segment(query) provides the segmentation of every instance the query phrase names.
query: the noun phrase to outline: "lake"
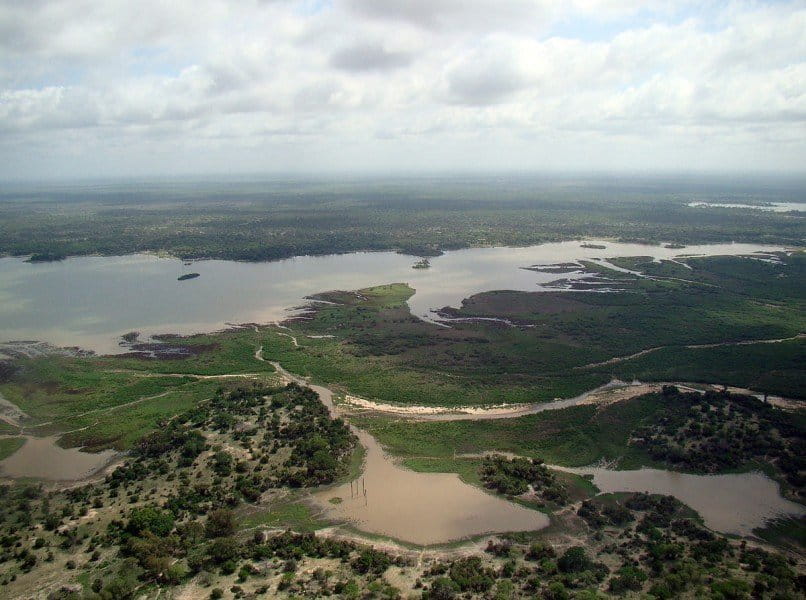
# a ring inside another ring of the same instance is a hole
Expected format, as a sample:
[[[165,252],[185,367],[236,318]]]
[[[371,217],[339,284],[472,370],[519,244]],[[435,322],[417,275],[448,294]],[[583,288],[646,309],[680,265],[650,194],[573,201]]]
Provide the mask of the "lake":
[[[391,252],[358,253],[294,258],[275,262],[253,263],[212,260],[185,265],[182,260],[145,255],[75,257],[53,263],[27,263],[22,258],[0,257],[0,342],[15,340],[40,340],[59,346],[78,346],[101,353],[121,352],[119,336],[134,329],[144,334],[209,332],[223,328],[229,323],[278,321],[290,315],[289,309],[303,304],[307,295],[335,289],[349,290],[392,282],[407,282],[417,290],[409,302],[413,315],[429,320],[435,319],[434,310],[448,306],[459,307],[462,300],[476,293],[494,290],[540,291],[553,280],[582,278],[583,273],[552,273],[528,270],[523,267],[627,256],[651,256],[657,260],[692,255],[734,255],[776,251],[782,248],[743,244],[703,245],[674,249],[657,246],[596,241],[605,248],[582,247],[578,240],[520,248],[480,248],[452,251],[431,260],[429,269],[412,269],[415,258]],[[200,277],[178,282],[178,276],[195,271]]]
[[[411,269],[417,259],[391,252],[302,257],[270,263],[244,263],[224,261],[201,261],[188,265],[176,259],[144,255],[109,257],[77,257],[54,263],[30,264],[19,258],[0,258],[0,341],[39,340],[59,346],[77,346],[103,353],[120,352],[120,334],[136,330],[145,334],[210,332],[231,323],[276,321],[293,314],[290,310],[303,304],[307,295],[334,289],[353,289],[394,282],[407,282],[417,290],[409,302],[413,314],[430,321],[438,318],[433,310],[461,304],[461,300],[479,292],[499,290],[546,291],[553,280],[583,278],[584,270],[550,269],[538,272],[524,267],[543,266],[627,256],[650,256],[657,260],[693,255],[740,255],[776,252],[782,248],[742,244],[714,245],[677,248],[597,241],[592,245],[569,241],[523,248],[482,248],[453,251],[431,260],[429,269]],[[352,523],[357,529],[418,544],[436,544],[490,532],[536,530],[548,526],[548,517],[465,484],[454,474],[415,473],[396,464],[367,432],[356,431],[368,452],[359,490],[357,481],[319,492],[313,499],[331,519]],[[771,517],[785,514],[803,514],[803,508],[781,498],[776,484],[759,473],[706,477],[653,470],[621,471],[587,469],[601,491],[649,491],[672,494],[696,509],[715,530],[747,534]],[[114,458],[113,453],[94,455],[56,447],[54,438],[28,438],[23,448],[2,463],[4,474],[59,480],[84,478]],[[313,386],[331,410],[335,410],[328,389]],[[193,271],[200,276],[180,282],[176,278]],[[13,405],[3,408],[13,418]]]
[[[760,472],[712,475],[701,475],[646,468],[620,471],[601,468],[571,468],[553,467],[563,471],[592,476],[593,482],[602,493],[617,492],[647,492],[673,496],[698,512],[707,526],[717,531],[742,535],[752,535],[753,529],[763,527],[766,521],[778,517],[803,515],[806,511],[803,506],[780,497],[778,484]]]

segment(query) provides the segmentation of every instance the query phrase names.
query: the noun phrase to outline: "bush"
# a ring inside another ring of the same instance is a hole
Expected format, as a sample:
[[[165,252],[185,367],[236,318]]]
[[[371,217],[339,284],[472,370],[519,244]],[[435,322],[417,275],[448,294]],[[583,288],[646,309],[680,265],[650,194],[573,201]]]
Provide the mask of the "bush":
[[[205,533],[208,538],[229,537],[235,532],[236,526],[234,516],[231,510],[224,509],[214,510],[209,513],[205,528]]]
[[[159,537],[165,537],[173,530],[174,524],[174,516],[170,511],[166,511],[153,507],[143,507],[145,508],[134,509],[131,511],[127,530],[134,535],[140,535],[147,531]]]
[[[579,546],[575,546],[568,549],[559,559],[557,565],[559,570],[564,573],[576,573],[584,571],[591,567],[591,562],[583,548]]]
[[[450,579],[446,577],[440,577],[435,579],[429,590],[424,592],[422,596],[423,600],[451,600],[456,597],[457,593],[459,590],[459,586]]]
[[[617,575],[611,579],[609,585],[609,590],[617,594],[621,594],[627,591],[640,591],[648,576],[640,569],[634,567],[626,566],[618,570]]]
[[[359,556],[353,561],[352,566],[355,571],[364,574],[369,572],[380,575],[391,565],[391,560],[387,554],[375,550],[371,548],[366,548],[360,552]]]
[[[475,556],[458,560],[451,564],[449,571],[449,575],[452,581],[457,584],[462,591],[485,592],[491,588],[495,580],[495,575],[490,569],[484,568],[480,557]]]

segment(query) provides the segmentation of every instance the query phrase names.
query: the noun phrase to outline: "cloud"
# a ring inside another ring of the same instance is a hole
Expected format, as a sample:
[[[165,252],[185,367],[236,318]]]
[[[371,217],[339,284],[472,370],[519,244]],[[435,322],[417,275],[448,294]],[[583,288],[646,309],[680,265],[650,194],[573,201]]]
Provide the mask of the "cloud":
[[[359,43],[341,48],[331,56],[330,64],[336,68],[348,71],[383,71],[408,66],[413,60],[412,56],[403,52],[394,52],[386,50],[381,43]]]
[[[407,0],[263,1],[187,0],[163,1],[0,0],[0,177],[71,169],[92,174],[111,165],[98,163],[98,155],[114,157],[145,172],[182,168],[204,170],[231,155],[246,170],[306,167],[327,169],[353,161],[357,167],[399,168],[467,166],[470,155],[524,169],[558,163],[575,169],[610,164],[661,166],[686,160],[744,169],[746,156],[756,156],[765,168],[805,169],[806,139],[806,10],[801,3],[559,0]],[[705,142],[711,162],[695,159]]]

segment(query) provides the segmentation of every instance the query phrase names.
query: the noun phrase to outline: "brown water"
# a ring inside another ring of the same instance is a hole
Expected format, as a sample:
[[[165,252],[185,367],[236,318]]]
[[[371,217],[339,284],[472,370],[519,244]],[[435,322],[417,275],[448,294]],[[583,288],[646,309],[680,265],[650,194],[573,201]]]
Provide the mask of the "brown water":
[[[412,314],[430,321],[437,317],[433,311],[447,306],[460,307],[462,300],[480,292],[495,290],[537,291],[556,288],[547,285],[558,278],[577,279],[584,276],[583,270],[562,274],[528,270],[523,267],[642,255],[670,261],[683,255],[731,255],[782,250],[777,247],[746,244],[701,245],[680,249],[606,241],[584,246],[577,240],[520,248],[479,248],[451,251],[430,260],[430,269],[411,269],[412,257],[389,252],[363,253],[296,258],[268,263],[247,263],[211,260],[193,263],[193,270],[202,276],[189,281],[177,281],[177,277],[188,270],[181,260],[144,255],[76,257],[53,263],[27,263],[18,257],[0,257],[0,343],[15,340],[42,340],[58,346],[74,346],[105,353],[127,351],[119,345],[119,336],[130,331],[140,331],[144,338],[153,333],[188,333],[212,331],[226,326],[226,322],[269,322],[289,317],[288,307],[299,306],[307,295],[335,289],[351,290],[393,282],[407,282],[417,291],[408,301]]]
[[[492,532],[525,531],[539,530],[548,526],[549,520],[546,515],[493,496],[461,481],[457,474],[439,473],[420,473],[403,468],[386,455],[376,440],[368,433],[358,430],[359,439],[366,449],[364,472],[359,480],[315,494],[314,499],[330,519],[347,521],[360,530],[420,545],[440,544]],[[330,501],[334,498],[340,498],[341,502],[335,505]]]
[[[777,483],[758,472],[715,475],[698,475],[646,468],[637,470],[619,471],[601,468],[569,468],[553,467],[558,469],[575,473],[592,475],[594,484],[604,493],[615,492],[648,492],[673,496],[698,512],[708,527],[717,531],[750,536],[755,528],[763,527],[767,520],[780,516],[797,516],[806,513],[804,507],[781,497]]]
[[[530,531],[542,529],[549,525],[548,516],[494,496],[461,481],[458,475],[446,473],[420,473],[403,468],[394,462],[371,435],[365,431],[352,427],[366,451],[363,473],[359,480],[313,494],[314,501],[330,519],[348,522],[361,531],[391,537],[401,541],[422,545],[440,544],[493,532]],[[330,389],[313,385],[287,372],[277,363],[272,363],[281,374],[313,389],[333,416],[337,415]],[[255,357],[262,360],[262,354],[259,349]],[[336,504],[330,501],[335,498],[342,500]]]
[[[116,451],[110,450],[97,453],[88,453],[76,448],[66,449],[59,447],[56,443],[58,436],[42,437],[26,436],[25,444],[11,456],[0,462],[0,475],[15,478],[30,478],[57,481],[73,481],[86,478],[101,470],[119,455]]]

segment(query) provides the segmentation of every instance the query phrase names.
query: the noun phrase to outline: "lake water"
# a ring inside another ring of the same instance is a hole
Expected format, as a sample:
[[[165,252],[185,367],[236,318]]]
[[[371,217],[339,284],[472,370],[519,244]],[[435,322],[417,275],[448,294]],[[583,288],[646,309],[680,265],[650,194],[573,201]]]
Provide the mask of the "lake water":
[[[420,545],[441,544],[493,532],[533,531],[547,527],[550,521],[546,515],[487,493],[461,481],[458,475],[449,473],[420,473],[401,467],[385,453],[375,438],[365,431],[350,427],[366,450],[360,479],[313,494],[313,500],[326,517],[335,521],[348,523],[362,531]],[[338,409],[334,404],[332,391],[325,387],[310,384],[305,380],[288,372],[279,363],[271,362],[280,374],[301,384],[308,385],[316,392],[332,416],[339,416]],[[262,349],[255,356],[262,361]]]
[[[777,212],[781,213],[790,212],[806,212],[806,203],[798,202],[775,202],[758,205],[736,203],[706,202],[697,201],[688,203],[687,206],[698,208],[702,207],[709,208],[733,208],[759,210],[769,212]]]
[[[72,481],[84,479],[101,470],[120,454],[112,450],[95,453],[82,452],[77,448],[63,449],[56,444],[58,436],[41,437],[25,436],[26,440],[23,446],[9,457],[0,462],[0,476],[41,479],[52,481]]]
[[[546,273],[523,269],[530,266],[627,256],[651,256],[657,259],[671,259],[686,255],[733,255],[775,251],[781,248],[744,244],[708,245],[673,249],[656,246],[595,241],[605,249],[585,247],[574,241],[519,248],[481,248],[452,251],[432,259],[430,269],[412,269],[415,258],[390,252],[364,253],[295,258],[270,263],[247,263],[213,260],[196,262],[189,266],[177,259],[140,255],[108,257],[76,257],[53,263],[27,263],[21,258],[0,258],[0,342],[15,340],[42,340],[58,346],[77,346],[103,353],[120,352],[119,336],[134,329],[148,335],[159,333],[191,333],[217,330],[229,323],[273,321],[288,317],[290,308],[301,305],[307,295],[335,289],[349,290],[392,282],[407,282],[417,290],[409,302],[414,315],[433,320],[433,310],[448,306],[459,307],[463,299],[480,292],[495,290],[539,291],[549,282],[562,278],[580,278],[582,273]],[[177,276],[194,271],[202,276],[186,281],[177,281]]]
[[[752,535],[753,529],[763,527],[768,519],[783,516],[798,516],[806,514],[804,507],[781,497],[777,483],[758,472],[736,474],[706,475],[687,474],[670,471],[646,468],[637,470],[621,471],[599,468],[554,468],[583,475],[592,475],[594,484],[604,493],[615,492],[648,492],[673,496],[698,512],[707,526],[717,531],[742,535]]]
[[[582,247],[578,241],[521,248],[495,248],[460,250],[432,259],[430,269],[411,269],[414,258],[387,252],[297,258],[271,263],[202,261],[186,267],[180,260],[144,255],[72,258],[57,263],[29,264],[18,258],[0,258],[0,340],[42,340],[55,345],[78,346],[102,352],[119,352],[118,337],[133,329],[146,334],[212,331],[234,322],[265,322],[282,319],[308,295],[331,289],[352,289],[393,282],[408,282],[417,290],[409,303],[414,314],[427,319],[436,318],[432,310],[461,304],[462,299],[483,291],[503,289],[537,291],[558,278],[578,278],[584,274],[536,272],[523,267],[627,256],[650,256],[659,260],[691,255],[734,255],[777,251],[781,248],[742,244],[693,246],[680,249],[596,241],[605,248]],[[368,452],[360,492],[355,482],[327,490],[313,499],[331,519],[350,521],[361,530],[419,544],[436,544],[490,532],[536,530],[548,526],[547,516],[496,497],[461,482],[457,475],[414,473],[395,464],[368,433],[357,431]],[[709,525],[721,531],[748,533],[767,518],[781,514],[802,514],[803,508],[780,498],[776,484],[760,474],[728,475],[709,478],[652,470],[617,472],[593,469],[594,482],[604,491],[648,491],[673,494],[700,512]],[[113,458],[112,453],[95,455],[57,448],[53,438],[29,438],[23,448],[1,464],[4,474],[62,480],[89,476]],[[313,386],[331,410],[335,410],[328,389]],[[191,271],[202,276],[181,283],[175,278]]]
[[[315,501],[329,518],[350,523],[360,530],[420,545],[439,544],[493,532],[528,531],[543,529],[549,525],[549,518],[544,514],[494,496],[461,481],[458,475],[451,473],[420,473],[403,468],[386,456],[377,441],[364,431],[356,430],[360,440],[366,449],[364,470],[359,480],[330,489],[315,495]],[[337,505],[331,502],[332,498],[341,499]]]

